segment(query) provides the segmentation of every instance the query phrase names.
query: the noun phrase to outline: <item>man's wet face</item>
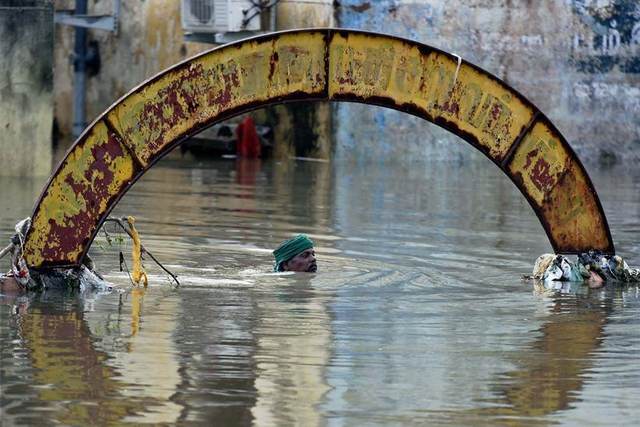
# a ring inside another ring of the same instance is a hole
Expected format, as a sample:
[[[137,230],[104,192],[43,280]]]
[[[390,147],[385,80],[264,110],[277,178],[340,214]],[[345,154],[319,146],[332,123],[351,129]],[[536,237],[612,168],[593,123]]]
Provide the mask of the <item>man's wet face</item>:
[[[314,248],[310,248],[302,252],[289,260],[285,262],[283,266],[285,271],[306,272],[317,272],[317,267]]]

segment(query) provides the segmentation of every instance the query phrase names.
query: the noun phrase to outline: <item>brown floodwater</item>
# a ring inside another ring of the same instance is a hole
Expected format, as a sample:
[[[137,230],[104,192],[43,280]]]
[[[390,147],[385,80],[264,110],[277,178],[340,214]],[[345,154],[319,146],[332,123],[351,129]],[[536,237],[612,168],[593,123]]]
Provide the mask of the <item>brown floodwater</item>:
[[[129,260],[129,242],[109,246],[101,233],[90,253],[115,290],[103,293],[50,292],[18,299],[2,296],[0,319],[1,425],[120,425],[127,424],[329,426],[395,425],[635,425],[640,418],[640,291],[638,286],[609,285],[596,290],[578,286],[565,293],[539,294],[520,276],[530,273],[535,257],[552,249],[533,211],[511,182],[483,157],[464,163],[433,162],[404,164],[291,161],[192,160],[175,155],[157,164],[118,204],[115,215],[134,215],[145,246],[180,278],[182,285],[176,289],[158,267],[146,261],[150,282],[148,289],[131,287],[126,271],[119,271],[118,253],[122,250]],[[603,203],[619,253],[634,267],[640,267],[640,169],[609,168],[590,172]],[[318,274],[273,275],[271,250],[281,241],[302,231],[317,242]],[[29,214],[43,181],[1,178],[0,234],[8,240],[16,222]]]

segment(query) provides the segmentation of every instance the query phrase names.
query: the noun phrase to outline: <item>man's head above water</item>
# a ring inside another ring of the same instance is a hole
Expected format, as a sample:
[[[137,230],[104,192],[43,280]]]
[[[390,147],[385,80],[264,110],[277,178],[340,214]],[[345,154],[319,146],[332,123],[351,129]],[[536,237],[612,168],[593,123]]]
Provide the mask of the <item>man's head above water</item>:
[[[273,252],[275,259],[274,272],[290,271],[299,272],[317,272],[317,267],[313,241],[305,235],[301,234],[280,244]]]

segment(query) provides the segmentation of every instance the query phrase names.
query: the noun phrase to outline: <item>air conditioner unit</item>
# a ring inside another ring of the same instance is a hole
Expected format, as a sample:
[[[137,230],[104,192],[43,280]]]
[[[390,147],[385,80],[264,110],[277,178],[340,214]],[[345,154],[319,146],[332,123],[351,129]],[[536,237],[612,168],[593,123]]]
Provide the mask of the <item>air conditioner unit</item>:
[[[257,31],[261,30],[260,23],[260,10],[255,4],[259,3],[257,1],[245,0],[182,0],[182,8],[181,13],[183,30],[186,32],[197,33],[221,33],[247,31]]]

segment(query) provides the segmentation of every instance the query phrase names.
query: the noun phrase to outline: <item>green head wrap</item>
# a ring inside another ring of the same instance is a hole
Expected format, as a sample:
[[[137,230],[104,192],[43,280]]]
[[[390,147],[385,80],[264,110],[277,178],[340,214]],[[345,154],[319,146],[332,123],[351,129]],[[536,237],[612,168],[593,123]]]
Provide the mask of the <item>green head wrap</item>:
[[[282,271],[282,264],[304,251],[313,247],[314,245],[313,241],[303,234],[299,234],[293,238],[283,242],[281,245],[272,252],[275,258],[274,272]]]

